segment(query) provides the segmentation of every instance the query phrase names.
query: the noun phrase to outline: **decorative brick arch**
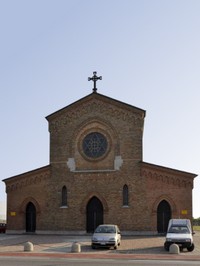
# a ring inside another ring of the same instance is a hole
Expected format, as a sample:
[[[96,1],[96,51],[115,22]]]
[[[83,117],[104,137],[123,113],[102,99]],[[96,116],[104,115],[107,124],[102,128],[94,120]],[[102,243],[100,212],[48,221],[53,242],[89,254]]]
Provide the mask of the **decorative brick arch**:
[[[155,200],[152,207],[152,213],[157,213],[157,209],[160,202],[164,200],[168,202],[170,204],[171,210],[172,213],[176,213],[177,209],[175,203],[172,198],[167,195],[163,194],[165,195],[162,195]]]
[[[102,196],[97,193],[92,193],[90,194],[84,198],[84,200],[82,202],[80,209],[81,213],[85,213],[87,205],[91,198],[92,199],[94,197],[98,198],[101,202],[103,206],[103,210],[104,212],[108,212],[108,206],[106,201]]]
[[[20,207],[20,212],[22,213],[26,213],[26,207],[29,202],[32,202],[34,205],[36,209],[36,213],[40,213],[41,212],[40,207],[37,201],[32,197],[29,197],[25,199],[24,200],[21,204]]]
[[[72,143],[77,143],[79,147],[80,145],[79,141],[83,138],[81,137],[86,135],[86,133],[92,132],[95,130],[99,131],[104,133],[108,139],[109,142],[111,147],[111,143],[115,145],[115,154],[119,154],[120,152],[119,147],[119,137],[116,131],[116,130],[111,123],[102,119],[97,116],[97,117],[90,119],[88,119],[85,121],[75,129]],[[73,155],[74,151],[75,147],[71,147],[71,151]]]

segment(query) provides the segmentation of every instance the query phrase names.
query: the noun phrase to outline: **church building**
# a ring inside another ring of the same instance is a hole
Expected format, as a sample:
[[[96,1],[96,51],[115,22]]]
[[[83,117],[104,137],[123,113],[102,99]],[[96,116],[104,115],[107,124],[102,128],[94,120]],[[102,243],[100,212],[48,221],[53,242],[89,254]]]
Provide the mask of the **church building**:
[[[149,163],[143,161],[143,139],[144,121],[146,112],[139,108],[101,94],[97,92],[96,81],[102,78],[97,76],[95,71],[93,77],[89,78],[94,84],[92,93],[51,114],[46,117],[49,125],[50,141],[50,160],[48,165],[3,180],[6,186],[7,200],[7,233],[24,233],[28,232],[40,234],[68,234],[72,233],[83,234],[93,232],[98,225],[103,223],[110,224],[117,224],[121,230],[122,234],[154,234],[166,232],[169,218],[185,218],[192,219],[192,198],[193,182],[196,174]]]

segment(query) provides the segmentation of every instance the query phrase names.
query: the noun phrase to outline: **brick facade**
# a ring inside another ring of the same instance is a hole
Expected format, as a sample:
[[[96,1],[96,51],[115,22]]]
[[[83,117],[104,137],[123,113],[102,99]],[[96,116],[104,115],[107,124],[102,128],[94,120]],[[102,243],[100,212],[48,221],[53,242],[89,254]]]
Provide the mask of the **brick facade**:
[[[63,233],[76,232],[85,233],[94,221],[90,222],[95,216],[95,210],[89,213],[89,205],[95,199],[102,205],[103,211],[97,210],[100,220],[106,223],[113,223],[118,224],[122,232],[158,232],[158,205],[164,201],[169,205],[171,217],[176,218],[182,216],[192,219],[192,193],[194,174],[154,165],[143,162],[142,154],[143,148],[143,131],[145,111],[94,92],[72,104],[48,116],[50,139],[50,165],[20,175],[5,179],[7,198],[7,224],[8,232],[25,232],[30,229],[26,225],[31,222],[32,213],[28,211],[27,207],[30,202],[33,208],[35,228],[30,230],[39,233]],[[95,131],[103,135],[107,142],[106,151],[99,157],[93,158],[86,155],[83,145],[84,138]],[[124,207],[123,200],[126,195],[128,203]],[[62,204],[64,190],[65,204]],[[124,185],[127,189],[125,196]]]

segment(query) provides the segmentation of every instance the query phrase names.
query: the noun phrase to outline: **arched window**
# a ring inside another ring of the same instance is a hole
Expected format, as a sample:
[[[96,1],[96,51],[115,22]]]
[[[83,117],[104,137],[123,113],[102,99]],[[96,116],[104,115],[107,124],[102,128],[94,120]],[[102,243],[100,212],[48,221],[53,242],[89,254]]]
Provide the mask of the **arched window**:
[[[123,206],[128,206],[129,204],[129,198],[128,191],[128,187],[129,186],[125,185],[123,187]]]
[[[66,186],[63,186],[62,188],[62,192],[61,205],[63,206],[67,206],[67,190]]]

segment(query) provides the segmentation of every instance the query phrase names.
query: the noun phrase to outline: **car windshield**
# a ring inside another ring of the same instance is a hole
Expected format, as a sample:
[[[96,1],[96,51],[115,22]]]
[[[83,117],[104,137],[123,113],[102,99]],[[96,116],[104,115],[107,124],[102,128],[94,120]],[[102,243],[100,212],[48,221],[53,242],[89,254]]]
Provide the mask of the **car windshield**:
[[[116,233],[116,229],[115,226],[100,226],[96,228],[95,233]]]
[[[169,230],[169,233],[179,233],[180,234],[189,233],[189,231],[188,227],[184,226],[171,226]]]

